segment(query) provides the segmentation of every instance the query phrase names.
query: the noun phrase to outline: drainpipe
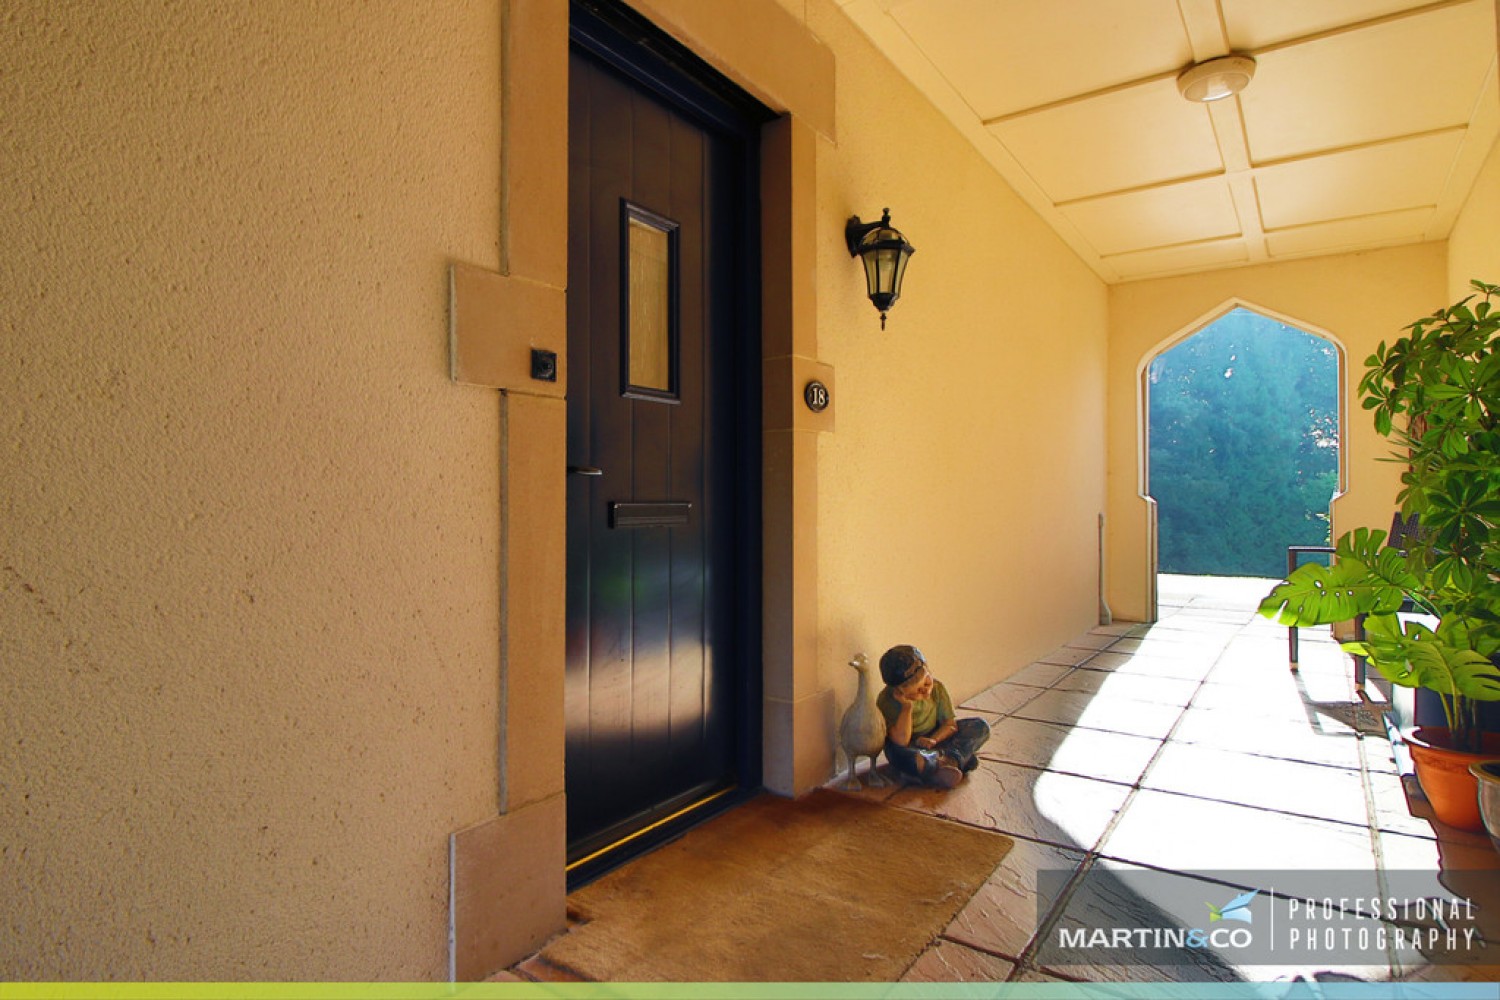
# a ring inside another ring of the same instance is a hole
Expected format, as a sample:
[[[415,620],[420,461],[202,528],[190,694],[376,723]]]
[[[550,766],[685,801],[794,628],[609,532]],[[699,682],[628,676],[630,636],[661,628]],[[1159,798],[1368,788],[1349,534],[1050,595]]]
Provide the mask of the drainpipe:
[[[1098,515],[1098,617],[1100,625],[1109,625],[1113,623],[1112,613],[1106,598],[1105,526],[1105,515],[1101,511]]]

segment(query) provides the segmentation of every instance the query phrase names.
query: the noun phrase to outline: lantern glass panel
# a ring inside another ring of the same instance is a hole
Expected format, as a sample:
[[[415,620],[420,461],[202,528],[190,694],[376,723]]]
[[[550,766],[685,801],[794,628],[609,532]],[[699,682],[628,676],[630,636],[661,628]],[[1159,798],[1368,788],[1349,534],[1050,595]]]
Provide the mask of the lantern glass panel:
[[[898,251],[893,255],[895,259],[894,276],[891,290],[893,300],[901,294],[901,287],[910,254]]]
[[[868,294],[873,295],[879,291],[878,276],[878,254],[871,252],[864,254],[861,259],[865,269]]]
[[[898,252],[891,250],[883,249],[873,254],[877,259],[877,282],[875,290],[881,293],[891,293],[895,291],[896,284]]]

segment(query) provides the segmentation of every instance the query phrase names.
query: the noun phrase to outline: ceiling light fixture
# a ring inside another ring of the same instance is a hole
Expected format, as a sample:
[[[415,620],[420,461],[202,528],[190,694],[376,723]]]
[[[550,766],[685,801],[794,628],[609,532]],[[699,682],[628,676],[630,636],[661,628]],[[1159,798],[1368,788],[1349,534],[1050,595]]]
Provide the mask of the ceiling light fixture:
[[[1177,79],[1177,86],[1182,96],[1187,100],[1200,103],[1208,103],[1232,96],[1245,88],[1254,76],[1256,64],[1252,57],[1240,55],[1228,55],[1192,65],[1180,73]]]

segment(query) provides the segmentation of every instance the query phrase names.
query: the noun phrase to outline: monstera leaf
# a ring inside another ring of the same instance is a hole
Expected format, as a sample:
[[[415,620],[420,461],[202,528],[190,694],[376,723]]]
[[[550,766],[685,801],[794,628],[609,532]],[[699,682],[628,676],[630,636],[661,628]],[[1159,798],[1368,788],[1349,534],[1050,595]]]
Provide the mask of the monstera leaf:
[[[1361,528],[1341,538],[1335,552],[1335,564],[1327,567],[1312,562],[1298,567],[1261,602],[1258,612],[1287,626],[1305,626],[1329,624],[1349,620],[1360,614],[1392,613],[1399,609],[1407,595],[1420,586],[1420,578],[1410,569],[1407,558],[1395,550],[1384,548],[1385,532]]]
[[[1500,700],[1500,672],[1486,655],[1473,648],[1473,635],[1463,622],[1444,623],[1435,631],[1419,621],[1401,621],[1396,614],[1371,615],[1364,623],[1366,640],[1343,644],[1345,650],[1368,658],[1389,681],[1402,686],[1428,688],[1448,697],[1459,696],[1488,701]]]

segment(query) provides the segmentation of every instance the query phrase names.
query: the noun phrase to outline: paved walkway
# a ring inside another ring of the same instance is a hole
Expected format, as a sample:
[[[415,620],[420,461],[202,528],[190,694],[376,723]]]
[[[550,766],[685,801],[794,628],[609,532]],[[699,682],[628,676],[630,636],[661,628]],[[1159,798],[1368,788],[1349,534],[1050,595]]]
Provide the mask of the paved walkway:
[[[1315,950],[1289,955],[1279,964],[1246,964],[1208,948],[1193,966],[1123,963],[1120,950],[1096,949],[1066,965],[1040,947],[1057,939],[1056,928],[1139,927],[1170,911],[1183,926],[1209,925],[1207,903],[1223,907],[1239,892],[1225,871],[1279,872],[1273,886],[1279,896],[1325,896],[1329,871],[1347,872],[1368,896],[1472,898],[1478,918],[1464,926],[1500,943],[1500,858],[1484,836],[1456,832],[1428,819],[1424,800],[1410,797],[1378,715],[1355,702],[1350,662],[1323,630],[1303,630],[1300,673],[1287,670],[1286,631],[1253,612],[1271,581],[1163,577],[1158,624],[1097,627],[966,702],[959,714],[981,714],[994,729],[978,768],[959,789],[943,792],[917,787],[861,791],[860,796],[1009,834],[1017,840],[1014,850],[941,936],[906,970],[905,982],[1044,981],[1500,980],[1500,952],[1465,939],[1462,960],[1440,962],[1403,943],[1356,961]],[[1367,931],[1412,931],[1411,912],[1387,923],[1332,903],[1333,922]],[[522,963],[521,978],[546,978],[544,969]]]

